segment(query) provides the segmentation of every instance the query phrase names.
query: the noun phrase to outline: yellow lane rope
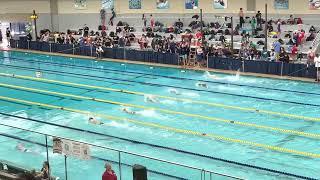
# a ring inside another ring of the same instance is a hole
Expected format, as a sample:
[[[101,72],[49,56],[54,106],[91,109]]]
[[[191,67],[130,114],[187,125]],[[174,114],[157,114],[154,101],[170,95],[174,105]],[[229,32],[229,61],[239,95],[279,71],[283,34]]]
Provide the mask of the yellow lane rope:
[[[75,83],[63,81],[54,80],[41,78],[37,78],[29,76],[25,76],[12,74],[0,73],[0,76],[10,77],[14,78],[23,79],[41,82],[52,83],[67,85],[73,86],[76,87],[82,87],[86,88],[102,90],[109,91],[138,95],[142,96],[147,95],[151,95],[155,97],[172,100],[176,101],[189,102],[193,103],[206,105],[210,106],[223,108],[228,109],[233,109],[243,111],[253,112],[272,115],[280,116],[290,118],[300,119],[310,121],[315,121],[320,122],[320,118],[313,117],[309,117],[297,115],[284,113],[280,112],[276,112],[265,110],[261,110],[253,108],[249,108],[236,106],[227,105],[223,104],[208,102],[195,100],[183,98],[178,98],[167,96],[157,95],[144,93],[142,92],[131,91],[105,87],[97,86],[82,84]]]
[[[76,95],[56,92],[39,89],[25,87],[0,83],[0,86],[3,87],[28,91],[48,94],[61,96],[79,99],[86,100],[94,101],[111,104],[130,107],[152,110],[156,110],[160,112],[171,114],[176,114],[190,117],[199,118],[206,120],[213,121],[217,121],[219,122],[243,126],[272,131],[276,131],[282,133],[290,134],[307,137],[310,138],[315,138],[320,139],[320,134],[316,134],[303,132],[299,131],[284,129],[275,127],[260,125],[256,124],[224,119],[193,114],[182,112],[169,110],[155,107],[148,107],[140,105],[130,104],[124,103],[108,100],[83,96]]]
[[[149,122],[138,121],[136,120],[101,114],[97,113],[64,107],[55,106],[55,105],[46,104],[35,102],[12,98],[1,96],[0,95],[0,99],[2,100],[21,103],[23,104],[34,105],[47,108],[60,110],[72,112],[81,114],[86,115],[90,114],[91,115],[109,120],[120,121],[126,121],[134,124],[151,127],[178,133],[197,136],[210,138],[211,139],[215,140],[219,140],[227,142],[237,143],[239,144],[262,148],[275,151],[297,155],[313,158],[320,158],[320,154],[313,153],[284,148],[281,147],[264,144],[243,140],[225,137],[220,135],[212,134],[208,134],[204,135],[203,133],[195,131],[183,129],[180,129],[172,127]]]

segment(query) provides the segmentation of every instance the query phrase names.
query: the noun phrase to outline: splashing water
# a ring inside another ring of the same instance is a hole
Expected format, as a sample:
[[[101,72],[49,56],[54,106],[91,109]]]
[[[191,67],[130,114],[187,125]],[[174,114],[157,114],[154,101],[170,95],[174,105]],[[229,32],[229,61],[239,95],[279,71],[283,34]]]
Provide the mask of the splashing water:
[[[160,116],[158,113],[153,110],[145,110],[141,111],[138,111],[137,114],[147,117],[156,117]]]

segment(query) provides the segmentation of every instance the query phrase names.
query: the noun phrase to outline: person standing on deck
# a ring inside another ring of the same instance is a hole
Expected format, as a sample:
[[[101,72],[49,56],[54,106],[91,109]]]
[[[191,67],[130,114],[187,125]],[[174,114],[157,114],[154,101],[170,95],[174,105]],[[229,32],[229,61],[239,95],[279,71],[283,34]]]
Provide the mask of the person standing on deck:
[[[316,54],[315,58],[314,59],[315,66],[317,70],[317,74],[316,81],[319,82],[320,82],[320,71],[319,73],[320,67],[320,59],[319,54]]]
[[[242,28],[244,23],[245,23],[244,19],[244,15],[243,8],[240,8],[239,14],[240,24],[240,28]]]

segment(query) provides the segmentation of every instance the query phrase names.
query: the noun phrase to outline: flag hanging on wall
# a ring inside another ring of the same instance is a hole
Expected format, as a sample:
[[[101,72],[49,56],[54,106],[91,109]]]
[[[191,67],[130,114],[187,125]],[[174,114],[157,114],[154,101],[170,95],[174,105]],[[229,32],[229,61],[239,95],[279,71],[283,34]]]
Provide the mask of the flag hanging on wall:
[[[74,8],[77,9],[87,9],[87,0],[74,0]]]
[[[169,9],[169,0],[157,0],[156,5],[157,5],[157,9]]]
[[[309,0],[309,9],[312,10],[319,10],[320,8],[320,0]]]
[[[185,9],[197,9],[199,5],[199,1],[197,0],[186,0],[185,3]]]
[[[141,0],[129,0],[129,9],[141,9]]]
[[[105,9],[113,9],[114,7],[114,0],[102,0],[102,8]]]
[[[274,8],[277,9],[289,9],[289,0],[274,0]]]
[[[227,4],[228,4],[227,0],[214,0],[213,5],[215,9],[226,9],[227,8]]]

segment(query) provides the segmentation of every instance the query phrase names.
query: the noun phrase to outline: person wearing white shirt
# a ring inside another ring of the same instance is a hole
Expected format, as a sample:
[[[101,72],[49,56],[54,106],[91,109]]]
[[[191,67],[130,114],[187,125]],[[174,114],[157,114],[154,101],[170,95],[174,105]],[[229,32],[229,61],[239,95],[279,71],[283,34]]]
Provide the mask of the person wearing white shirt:
[[[317,76],[316,81],[318,81],[319,83],[320,79],[320,74],[319,70],[320,66],[320,59],[319,54],[316,54],[315,58],[314,59],[315,66],[317,69]]]

